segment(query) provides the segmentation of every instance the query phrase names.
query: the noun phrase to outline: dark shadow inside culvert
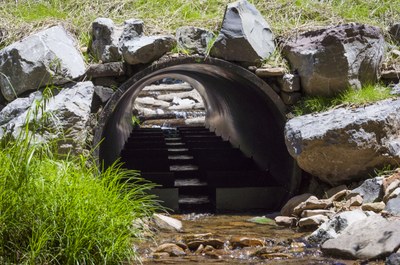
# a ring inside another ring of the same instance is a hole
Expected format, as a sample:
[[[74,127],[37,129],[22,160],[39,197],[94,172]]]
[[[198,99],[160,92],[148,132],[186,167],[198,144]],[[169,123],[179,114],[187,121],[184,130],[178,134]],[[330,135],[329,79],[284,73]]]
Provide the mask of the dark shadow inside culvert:
[[[268,84],[244,68],[228,62],[213,58],[185,57],[183,58],[172,58],[155,63],[149,67],[133,76],[118,89],[104,109],[99,120],[99,125],[96,131],[94,144],[98,147],[98,156],[105,166],[109,165],[117,159],[123,147],[133,128],[132,121],[132,110],[135,99],[143,88],[163,78],[172,78],[181,80],[189,83],[199,92],[203,99],[206,111],[205,123],[208,128],[229,141],[246,155],[253,158],[259,167],[267,172],[287,190],[287,198],[293,194],[299,185],[299,173],[296,163],[287,151],[284,141],[285,107],[280,98]],[[243,179],[244,187],[247,180]]]

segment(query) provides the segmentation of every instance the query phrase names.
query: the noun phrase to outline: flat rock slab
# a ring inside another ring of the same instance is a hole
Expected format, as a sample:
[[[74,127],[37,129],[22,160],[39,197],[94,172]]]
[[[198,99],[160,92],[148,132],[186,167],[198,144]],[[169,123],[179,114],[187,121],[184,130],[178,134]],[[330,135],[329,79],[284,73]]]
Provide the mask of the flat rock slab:
[[[400,114],[400,99],[388,99],[368,106],[356,108],[339,108],[322,113],[306,115],[294,118],[288,121],[285,127],[285,141],[290,154],[295,158],[301,168],[333,186],[358,180],[374,172],[374,169],[389,165],[398,166],[400,162]]]
[[[388,257],[400,247],[400,220],[388,220],[378,215],[373,215],[355,222],[346,228],[337,238],[328,240],[320,247],[325,256],[326,255],[340,258],[363,259],[371,259]]]
[[[5,48],[0,51],[0,82],[0,89],[2,94],[7,101],[11,101],[26,91],[32,91],[50,84],[61,85],[81,77],[85,72],[85,64],[82,55],[76,46],[76,41],[67,33],[65,29],[59,26],[54,26],[30,36]]]

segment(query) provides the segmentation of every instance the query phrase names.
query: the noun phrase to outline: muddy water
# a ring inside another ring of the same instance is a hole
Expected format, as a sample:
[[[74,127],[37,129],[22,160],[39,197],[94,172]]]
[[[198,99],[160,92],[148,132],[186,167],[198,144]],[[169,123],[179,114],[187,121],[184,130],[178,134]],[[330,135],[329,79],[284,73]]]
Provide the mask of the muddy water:
[[[159,264],[273,264],[294,264],[298,265],[315,264],[344,264],[348,265],[365,264],[384,264],[384,262],[372,262],[366,263],[358,261],[341,260],[323,257],[318,249],[307,244],[302,238],[310,233],[303,233],[277,226],[272,222],[265,224],[259,224],[247,221],[255,216],[248,215],[174,215],[173,217],[183,222],[184,231],[179,233],[177,232],[156,232],[154,240],[150,240],[141,245],[139,249],[144,264],[148,265]],[[211,233],[213,238],[221,240],[225,243],[223,248],[214,250],[210,252],[195,253],[195,251],[186,250],[186,255],[179,257],[154,257],[153,252],[156,247],[164,243],[174,243],[185,242],[185,238],[198,234],[204,234]],[[235,248],[231,245],[235,238],[244,238],[242,237],[252,238],[263,241],[264,246],[239,247]],[[253,255],[263,249],[262,254]]]

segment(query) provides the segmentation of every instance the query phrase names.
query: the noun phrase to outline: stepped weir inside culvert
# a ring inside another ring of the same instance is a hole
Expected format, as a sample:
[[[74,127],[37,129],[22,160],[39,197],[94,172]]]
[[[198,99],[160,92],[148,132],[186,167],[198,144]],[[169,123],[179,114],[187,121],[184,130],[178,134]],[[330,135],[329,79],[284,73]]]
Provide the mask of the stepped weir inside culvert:
[[[277,210],[296,190],[299,184],[299,171],[295,162],[287,151],[284,141],[285,107],[280,98],[267,83],[242,67],[219,59],[194,57],[167,59],[154,64],[134,75],[116,91],[104,109],[100,117],[94,143],[97,148],[98,158],[106,167],[122,156],[127,166],[142,167],[142,176],[162,185],[153,191],[171,208],[180,211],[206,211],[213,210],[220,211]],[[177,79],[188,83],[199,92],[203,100],[206,114],[204,127],[186,127],[176,128],[172,131],[139,128],[133,125],[132,120],[134,102],[143,88],[163,78]],[[170,161],[163,159],[172,155],[164,143],[175,143],[189,147],[186,153],[174,154],[190,157],[198,168],[192,169],[192,176],[176,171]],[[209,196],[196,206],[189,203],[191,194],[197,194],[197,198]],[[146,150],[157,150],[150,154]],[[148,162],[145,157],[151,158]],[[215,150],[219,148],[226,151]]]

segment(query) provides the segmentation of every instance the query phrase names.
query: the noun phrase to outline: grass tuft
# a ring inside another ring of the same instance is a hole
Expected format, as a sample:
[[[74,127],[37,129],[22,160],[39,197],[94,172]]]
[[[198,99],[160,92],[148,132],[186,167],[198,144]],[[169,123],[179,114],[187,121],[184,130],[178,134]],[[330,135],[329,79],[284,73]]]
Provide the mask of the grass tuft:
[[[305,97],[293,106],[292,113],[296,116],[298,116],[316,112],[320,112],[328,110],[336,106],[341,105],[362,105],[369,104],[381,100],[387,99],[394,96],[390,94],[390,88],[382,85],[376,84],[378,85],[367,85],[359,90],[349,89],[335,97],[328,98],[326,97]]]

